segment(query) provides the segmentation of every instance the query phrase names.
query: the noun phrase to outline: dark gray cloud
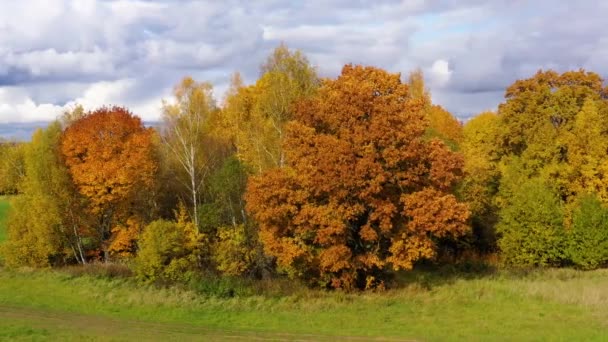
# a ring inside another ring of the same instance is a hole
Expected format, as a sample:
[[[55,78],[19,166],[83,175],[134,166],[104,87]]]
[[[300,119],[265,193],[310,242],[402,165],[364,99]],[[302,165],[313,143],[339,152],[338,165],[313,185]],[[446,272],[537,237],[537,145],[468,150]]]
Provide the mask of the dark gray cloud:
[[[92,107],[107,104],[127,105],[136,113],[149,120],[158,119],[161,98],[169,98],[173,85],[186,75],[215,83],[218,100],[226,88],[231,73],[239,70],[250,83],[258,76],[259,66],[274,47],[283,41],[293,48],[302,49],[324,76],[336,76],[345,62],[373,64],[405,75],[418,66],[424,70],[435,101],[462,118],[497,106],[506,87],[516,79],[530,76],[540,68],[562,70],[586,68],[608,76],[608,40],[603,33],[604,19],[608,13],[608,2],[507,1],[383,0],[373,2],[358,0],[262,1],[58,0],[0,1],[0,122],[20,122],[51,119],[76,102]]]

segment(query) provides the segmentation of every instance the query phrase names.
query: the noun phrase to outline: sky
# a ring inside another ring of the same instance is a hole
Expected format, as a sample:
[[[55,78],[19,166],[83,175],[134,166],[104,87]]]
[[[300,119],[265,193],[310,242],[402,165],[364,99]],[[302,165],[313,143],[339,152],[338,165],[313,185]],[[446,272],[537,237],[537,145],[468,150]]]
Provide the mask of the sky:
[[[404,80],[412,69],[422,68],[434,101],[464,120],[484,110],[494,110],[502,100],[505,88],[515,80],[532,76],[539,69],[569,70],[583,68],[608,77],[608,37],[605,33],[605,19],[608,15],[608,1],[591,1],[455,0],[451,1],[417,0],[391,1],[335,0],[281,1],[277,0],[225,1],[138,0],[0,0],[0,137],[27,137],[32,127],[40,126],[78,103],[90,110],[103,105],[123,105],[147,121],[155,121],[160,117],[162,99],[170,99],[173,87],[186,75],[213,83],[216,100],[220,105],[232,73],[239,70],[247,83],[253,83],[259,75],[260,66],[273,49],[282,42],[292,49],[301,49],[323,77],[336,77],[345,63],[372,65],[394,72],[401,72]]]

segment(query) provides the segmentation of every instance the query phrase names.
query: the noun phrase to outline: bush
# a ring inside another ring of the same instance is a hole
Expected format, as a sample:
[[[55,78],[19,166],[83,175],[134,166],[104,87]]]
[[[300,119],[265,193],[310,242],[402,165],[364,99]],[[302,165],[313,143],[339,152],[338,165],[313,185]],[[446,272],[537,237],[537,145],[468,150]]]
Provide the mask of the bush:
[[[545,184],[541,179],[536,178],[522,182],[518,191],[514,192],[508,204],[500,210],[497,231],[501,236],[498,242],[504,261],[508,264],[519,266],[538,266],[559,265],[564,259],[564,247],[565,237],[563,225],[564,217],[562,203],[556,191]]]
[[[216,239],[213,244],[212,253],[212,258],[215,264],[216,269],[226,276],[239,276],[262,277],[268,274],[272,266],[271,260],[263,253],[263,248],[253,228],[243,224],[233,226],[220,227],[217,232]]]
[[[22,195],[13,200],[7,219],[7,230],[8,240],[0,247],[0,251],[7,267],[16,268],[25,266],[32,267],[48,267],[57,264],[57,260],[62,260],[64,253],[63,242],[57,228],[61,224],[56,209],[56,203],[47,196],[36,196]]]
[[[591,195],[587,195],[580,199],[572,217],[572,226],[567,235],[567,255],[570,261],[575,265],[583,269],[594,269],[607,263],[608,261],[608,208],[602,205],[599,199],[595,196]]]
[[[168,282],[187,281],[191,279],[193,274],[198,268],[201,255],[201,249],[204,238],[197,230],[192,222],[186,221],[185,210],[182,206],[177,222],[162,220],[158,220],[151,223],[145,228],[139,243],[140,250],[135,260],[135,270],[139,279],[151,282]]]
[[[234,276],[243,274],[249,269],[252,262],[252,251],[247,244],[247,239],[244,225],[239,225],[234,227],[224,227],[219,229],[217,235],[217,241],[214,247],[213,256],[217,269],[224,274]]]

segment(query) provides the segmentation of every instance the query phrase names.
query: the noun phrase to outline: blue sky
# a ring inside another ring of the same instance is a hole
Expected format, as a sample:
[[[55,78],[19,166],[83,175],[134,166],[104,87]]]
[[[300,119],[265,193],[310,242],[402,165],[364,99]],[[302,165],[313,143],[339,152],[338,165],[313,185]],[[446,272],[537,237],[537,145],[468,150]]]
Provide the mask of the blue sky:
[[[162,99],[171,97],[171,89],[183,76],[190,75],[201,81],[214,83],[216,97],[220,105],[230,76],[235,71],[241,72],[247,82],[253,82],[259,74],[259,66],[272,49],[282,42],[305,53],[323,76],[336,76],[344,63],[372,64],[405,75],[418,66],[424,71],[434,100],[462,119],[486,110],[495,109],[502,100],[505,87],[518,78],[528,77],[541,68],[561,70],[584,68],[608,76],[608,38],[605,34],[605,19],[608,15],[608,2],[584,1],[433,1],[378,1],[334,0],[286,1],[270,0],[250,1],[34,0],[6,1],[0,3],[0,136],[11,136],[11,127],[15,127],[15,135],[28,136],[26,128],[34,122],[51,120],[64,110],[79,102],[89,110],[105,104],[124,105],[146,120],[158,120]]]

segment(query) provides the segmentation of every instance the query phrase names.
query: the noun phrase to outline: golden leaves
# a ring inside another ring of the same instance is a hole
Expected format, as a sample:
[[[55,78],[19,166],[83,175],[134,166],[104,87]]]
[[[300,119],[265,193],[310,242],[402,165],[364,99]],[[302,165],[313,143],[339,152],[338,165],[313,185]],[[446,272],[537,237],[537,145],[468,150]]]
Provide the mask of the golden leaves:
[[[434,256],[434,246],[429,236],[463,235],[468,229],[467,222],[469,215],[467,206],[458,202],[450,192],[453,185],[461,178],[463,159],[458,153],[452,152],[440,141],[423,139],[427,124],[424,99],[412,98],[399,76],[375,68],[347,65],[338,80],[325,80],[315,97],[298,102],[294,121],[288,124],[285,131],[284,148],[288,162],[286,167],[269,171],[251,178],[246,196],[248,210],[260,225],[260,236],[267,252],[276,258],[282,268],[292,270],[292,274],[314,273],[334,287],[347,288],[383,283],[373,275],[391,263],[394,268],[410,268],[417,259]]]

